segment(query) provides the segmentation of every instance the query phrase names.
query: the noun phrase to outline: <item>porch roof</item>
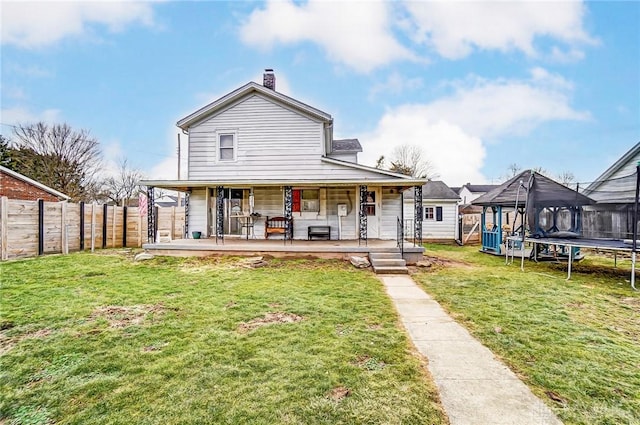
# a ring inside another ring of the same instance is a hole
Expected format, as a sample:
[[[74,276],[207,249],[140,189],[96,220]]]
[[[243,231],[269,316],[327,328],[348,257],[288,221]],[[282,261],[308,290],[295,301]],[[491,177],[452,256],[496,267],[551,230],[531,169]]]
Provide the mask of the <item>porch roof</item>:
[[[361,185],[406,188],[413,186],[422,186],[427,180],[423,179],[405,178],[407,179],[360,179],[356,180],[334,179],[306,179],[284,180],[267,180],[263,179],[257,180],[252,179],[230,180],[144,180],[140,181],[140,185],[162,188],[179,191],[186,191],[195,188],[201,188],[221,186],[231,188],[263,187],[282,186],[307,187],[307,186],[320,187],[341,187]]]

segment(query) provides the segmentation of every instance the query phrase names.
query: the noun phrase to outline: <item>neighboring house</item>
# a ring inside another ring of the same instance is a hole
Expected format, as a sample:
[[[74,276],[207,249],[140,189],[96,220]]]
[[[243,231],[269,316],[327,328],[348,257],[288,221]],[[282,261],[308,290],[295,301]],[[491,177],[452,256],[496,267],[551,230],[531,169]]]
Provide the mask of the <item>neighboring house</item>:
[[[45,185],[8,168],[0,165],[0,196],[5,196],[10,199],[19,200],[36,200],[41,199],[50,202],[55,202],[69,200],[71,197]]]
[[[422,186],[422,234],[423,240],[430,241],[453,241],[457,239],[458,219],[458,209],[457,204],[460,199],[458,195],[442,181],[429,181]],[[411,223],[415,216],[414,205],[414,190],[409,190],[404,193],[404,218],[407,223]]]
[[[589,237],[596,238],[604,238],[625,239],[632,238],[635,195],[637,180],[636,170],[640,159],[640,143],[637,143],[594,181],[581,192],[598,202],[593,206],[585,207],[584,235]]]
[[[488,192],[500,186],[501,185],[478,185],[467,183],[460,188],[458,192],[460,199],[460,205],[466,205],[471,204],[473,200],[474,200]]]
[[[357,155],[362,149],[357,139],[333,140],[333,118],[327,113],[275,91],[275,74],[268,70],[264,75],[264,86],[250,82],[178,121],[177,126],[188,135],[188,167],[186,180],[150,180],[141,182],[151,190],[155,187],[181,191],[189,193],[187,206],[188,232],[199,231],[204,236],[222,237],[247,234],[246,221],[250,221],[256,238],[277,237],[265,234],[267,217],[284,216],[293,227],[283,236],[296,239],[307,239],[310,226],[330,226],[330,239],[397,239],[397,218],[402,215],[402,192],[408,188],[423,185],[426,181],[358,164]]]

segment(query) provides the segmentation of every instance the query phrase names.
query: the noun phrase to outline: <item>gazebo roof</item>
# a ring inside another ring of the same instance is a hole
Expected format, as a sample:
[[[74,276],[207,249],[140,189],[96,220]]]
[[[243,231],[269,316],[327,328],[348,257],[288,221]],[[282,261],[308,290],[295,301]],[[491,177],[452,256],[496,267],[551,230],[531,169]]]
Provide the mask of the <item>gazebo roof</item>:
[[[564,207],[579,206],[595,204],[594,200],[557,182],[552,179],[532,170],[527,170],[510,179],[496,188],[473,200],[472,205],[491,206],[507,206],[514,207],[517,201],[519,207],[529,202],[530,206],[543,207]]]

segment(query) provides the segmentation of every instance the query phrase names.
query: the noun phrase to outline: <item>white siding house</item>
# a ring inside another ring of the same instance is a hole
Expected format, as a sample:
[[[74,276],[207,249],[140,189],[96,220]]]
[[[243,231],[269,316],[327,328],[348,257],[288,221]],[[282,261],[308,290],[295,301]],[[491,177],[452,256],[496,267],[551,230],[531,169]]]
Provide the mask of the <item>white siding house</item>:
[[[457,239],[458,219],[458,206],[459,196],[442,181],[428,181],[422,188],[422,236],[424,241],[453,241]],[[408,225],[405,232],[409,232],[413,225],[412,221],[415,219],[414,198],[414,190],[407,190],[404,195],[404,215],[405,221]]]
[[[251,236],[258,238],[276,238],[285,236],[265,232],[274,216],[284,216],[291,224],[287,236],[294,239],[307,239],[310,226],[330,226],[330,239],[360,239],[365,238],[396,239],[396,222],[402,214],[402,190],[426,183],[424,179],[418,179],[357,164],[357,156],[362,149],[357,139],[333,140],[333,120],[330,115],[276,91],[274,74],[266,72],[264,86],[250,82],[182,119],[177,124],[188,136],[188,167],[186,180],[149,180],[141,182],[148,186],[184,191],[189,194],[187,227],[189,231],[196,231],[207,237]]]

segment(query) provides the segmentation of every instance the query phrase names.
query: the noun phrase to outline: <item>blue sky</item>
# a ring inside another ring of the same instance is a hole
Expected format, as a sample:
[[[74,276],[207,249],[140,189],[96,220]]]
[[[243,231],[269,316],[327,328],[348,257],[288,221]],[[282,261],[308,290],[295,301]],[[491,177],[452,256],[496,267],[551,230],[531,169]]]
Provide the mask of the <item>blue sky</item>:
[[[381,154],[389,157],[394,146],[402,144],[420,145],[445,184],[499,183],[513,162],[523,168],[540,167],[555,175],[568,170],[581,182],[591,181],[640,140],[640,2],[383,2],[379,1],[335,2],[310,0],[299,2],[0,2],[2,20],[1,133],[9,137],[12,124],[38,121],[67,122],[75,127],[88,129],[102,144],[107,173],[121,156],[153,178],[176,178],[177,120],[251,80],[261,82],[264,67],[276,70],[277,90],[333,115],[335,138],[359,138],[364,149],[359,162],[372,165]]]

